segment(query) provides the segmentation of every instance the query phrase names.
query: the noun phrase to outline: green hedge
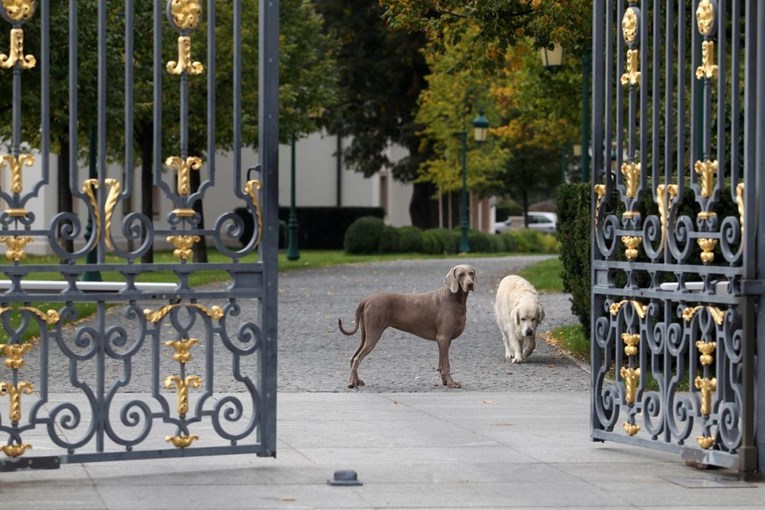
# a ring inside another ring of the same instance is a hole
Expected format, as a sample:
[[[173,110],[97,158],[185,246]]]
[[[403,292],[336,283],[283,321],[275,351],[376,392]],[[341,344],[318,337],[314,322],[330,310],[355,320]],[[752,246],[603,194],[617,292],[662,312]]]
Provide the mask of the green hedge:
[[[424,231],[416,227],[408,226],[397,228],[386,224],[378,217],[362,217],[353,222],[345,233],[344,247],[347,252],[359,254],[370,253],[413,253],[436,254],[455,254],[459,252],[461,233],[460,229],[430,229]],[[514,252],[539,253],[557,253],[559,248],[556,236],[531,230],[512,231],[501,234],[489,234],[472,229],[467,232],[471,253],[491,253]]]

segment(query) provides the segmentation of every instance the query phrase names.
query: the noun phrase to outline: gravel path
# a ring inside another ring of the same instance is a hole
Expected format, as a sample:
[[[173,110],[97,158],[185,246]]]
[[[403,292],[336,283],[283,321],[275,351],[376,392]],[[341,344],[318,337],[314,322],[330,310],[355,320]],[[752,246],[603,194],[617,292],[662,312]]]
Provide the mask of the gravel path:
[[[359,332],[353,337],[342,336],[337,327],[338,317],[350,326],[358,301],[370,293],[384,291],[407,293],[424,292],[439,288],[450,268],[459,263],[471,263],[477,270],[478,290],[470,295],[467,305],[467,325],[462,335],[451,344],[450,355],[453,377],[463,385],[463,391],[582,391],[588,389],[588,375],[579,365],[544,341],[545,331],[576,322],[570,311],[569,296],[564,294],[545,294],[541,296],[547,317],[538,330],[537,349],[526,364],[513,364],[505,361],[502,339],[494,319],[493,304],[495,290],[501,278],[545,258],[541,255],[497,258],[463,258],[383,262],[291,271],[279,275],[279,358],[278,381],[280,392],[416,392],[453,391],[441,385],[437,370],[438,356],[436,344],[393,329],[386,330],[374,351],[362,361],[359,372],[367,385],[357,390],[348,390],[349,359],[360,341]],[[120,392],[151,392],[152,365],[148,343],[137,344],[136,320],[125,317],[124,306],[107,310],[105,322],[107,329],[123,328],[126,340],[121,344],[113,337],[109,347],[120,352],[130,351],[131,364],[108,358],[104,377],[108,387],[118,380],[128,380]],[[97,319],[91,319],[65,330],[66,343],[74,352],[86,353],[74,368],[56,345],[50,349],[49,389],[52,393],[77,391],[69,380],[73,378],[94,387],[97,380],[93,351],[95,344],[84,338],[78,344],[72,338],[76,330],[88,326],[98,329]],[[215,352],[214,388],[218,391],[244,391],[243,386],[231,377],[231,356]],[[193,348],[194,359],[187,367],[187,373],[204,375],[205,341]],[[159,380],[178,371],[178,364],[170,358],[169,349],[163,346],[160,355]],[[24,373],[31,374],[39,370],[39,357],[28,354]],[[256,311],[254,301],[242,304],[242,317],[252,318]],[[178,338],[170,323],[163,325],[162,341]],[[242,366],[245,373],[256,376],[256,360],[251,357]],[[204,339],[201,319],[191,331],[192,335]],[[228,324],[228,330],[235,331],[235,324]],[[162,304],[148,304],[155,308]]]
[[[469,263],[475,267],[478,275],[478,291],[470,295],[467,305],[467,325],[462,335],[451,344],[450,355],[453,377],[468,391],[580,391],[588,389],[588,375],[579,365],[544,341],[545,330],[576,322],[570,311],[569,295],[544,293],[541,297],[546,313],[546,319],[538,330],[537,348],[526,364],[513,364],[504,360],[504,345],[495,321],[493,307],[495,291],[501,278],[547,257],[541,256],[515,256],[499,258],[461,258],[438,260],[413,260],[368,264],[358,264],[334,268],[288,272],[280,277],[279,390],[287,392],[334,392],[338,391],[399,392],[452,391],[442,385],[437,371],[438,355],[436,344],[393,329],[386,330],[375,349],[362,361],[359,372],[367,385],[356,390],[348,390],[349,358],[358,345],[361,336],[347,337],[337,331],[337,318],[350,327],[358,301],[370,293],[381,291],[408,293],[431,291],[439,287],[450,268],[459,263]]]

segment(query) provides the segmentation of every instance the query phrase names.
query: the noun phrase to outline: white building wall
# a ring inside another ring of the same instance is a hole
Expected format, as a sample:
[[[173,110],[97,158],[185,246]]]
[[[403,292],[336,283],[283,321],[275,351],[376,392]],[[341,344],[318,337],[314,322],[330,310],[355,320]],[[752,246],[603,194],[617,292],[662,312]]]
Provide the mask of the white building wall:
[[[296,143],[296,206],[336,206],[338,202],[337,137],[316,133]],[[342,165],[340,175],[340,206],[383,206],[386,210],[386,222],[397,227],[411,224],[408,211],[413,187],[387,178],[387,202],[381,203],[381,173],[368,178]],[[233,155],[220,153],[215,161],[215,185],[208,189],[203,200],[206,228],[211,229],[220,216],[245,205],[234,193]],[[26,204],[26,209],[35,215],[33,230],[47,230],[58,211],[58,183],[57,158],[53,153],[50,157],[50,172],[48,183],[40,188],[38,195]],[[120,200],[114,210],[112,236],[115,242],[124,247],[127,243],[122,233],[123,218],[130,213],[141,211],[140,183],[140,168],[134,168],[133,194],[127,200]],[[279,202],[281,206],[290,206],[291,149],[289,145],[280,145]],[[157,228],[168,228],[167,215],[175,206],[160,190],[156,195],[154,221]],[[23,169],[24,192],[30,191],[43,178],[40,155],[36,154],[34,166]],[[43,236],[32,236],[34,240],[25,250],[31,254],[48,254],[52,252]],[[242,153],[242,180],[246,180],[247,169],[257,166],[257,152],[246,148]],[[127,184],[123,168],[113,163],[107,168],[108,177],[119,180],[123,192]],[[86,202],[74,194],[74,211],[82,221],[81,229],[86,228]],[[88,177],[87,161],[81,161],[76,180],[78,184],[77,194],[82,191],[82,184]],[[165,169],[161,177],[170,189],[175,189],[176,173]],[[0,184],[6,191],[10,186],[10,172],[0,172]],[[390,149],[389,157],[401,157],[406,153],[401,149]],[[203,181],[209,177],[210,167],[204,163],[201,170]],[[168,246],[164,239],[156,238],[155,247],[160,248]],[[229,244],[236,246],[239,242],[233,238]],[[83,232],[77,238],[84,239]]]

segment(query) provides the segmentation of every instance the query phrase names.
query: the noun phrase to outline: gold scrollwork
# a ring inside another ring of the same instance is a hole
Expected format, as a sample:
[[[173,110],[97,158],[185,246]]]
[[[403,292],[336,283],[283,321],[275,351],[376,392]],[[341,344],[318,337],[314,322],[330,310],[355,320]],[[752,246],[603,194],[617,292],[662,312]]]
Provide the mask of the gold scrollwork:
[[[199,75],[204,71],[204,67],[202,63],[198,61],[192,61],[191,52],[191,39],[187,36],[179,36],[178,41],[178,61],[168,61],[166,68],[167,72],[174,75],[180,75],[185,72],[192,75]]]
[[[192,356],[190,350],[193,346],[199,343],[198,339],[194,338],[182,339],[171,341],[166,341],[165,345],[172,348],[176,353],[172,356],[174,360],[182,364],[185,364],[191,360]]]
[[[598,225],[598,220],[600,208],[601,207],[603,198],[606,192],[606,186],[603,184],[596,184],[593,189],[596,195],[595,216],[594,218],[596,229]]]
[[[685,308],[682,312],[682,316],[686,321],[690,321],[699,310],[706,308],[709,313],[717,325],[722,325],[724,320],[725,312],[717,307],[709,305],[700,305],[698,306]]]
[[[711,365],[715,359],[712,355],[716,348],[716,342],[697,341],[695,345],[701,354],[699,358],[701,364],[705,366]]]
[[[32,445],[28,444],[20,444],[10,444],[0,447],[5,455],[13,458],[21,456],[27,449],[32,449]]]
[[[718,66],[714,64],[715,59],[714,42],[712,41],[702,41],[702,65],[697,68],[696,73],[697,79],[712,79],[717,77],[718,73]]]
[[[624,41],[628,44],[632,44],[636,41],[638,26],[638,18],[636,10],[629,6],[625,11],[622,20],[622,29]]]
[[[744,183],[738,183],[736,187],[736,200],[739,216],[740,218],[741,236],[743,242],[745,219],[745,200],[744,195],[745,187]]]
[[[717,384],[716,378],[704,378],[697,376],[694,382],[694,386],[701,391],[700,408],[701,415],[708,416],[711,414],[712,406],[712,393],[716,390]]]
[[[27,342],[29,343],[10,344],[0,345],[0,354],[6,357],[4,363],[9,369],[16,370],[24,366],[25,361],[22,357],[34,347],[34,342]]]
[[[640,84],[641,73],[639,70],[639,49],[628,49],[626,56],[627,60],[626,61],[627,72],[622,75],[620,81],[623,86],[636,86]]]
[[[718,169],[718,161],[707,160],[705,161],[697,161],[694,166],[695,171],[700,177],[700,193],[702,197],[707,198],[711,196],[714,183],[714,177],[717,173]]]
[[[200,377],[195,375],[189,375],[182,379],[182,378],[176,375],[167,376],[164,382],[164,386],[169,389],[175,385],[177,389],[177,411],[181,419],[185,418],[185,417],[188,412],[188,403],[189,389],[190,387],[199,388],[202,382]]]
[[[34,163],[35,159],[33,155],[29,154],[20,154],[16,157],[6,154],[1,156],[0,157],[0,169],[7,166],[10,170],[11,174],[11,191],[15,194],[20,194],[23,192],[22,173],[21,171],[23,166],[31,167]]]
[[[633,436],[638,433],[640,429],[640,425],[636,424],[631,424],[628,422],[624,422],[623,426],[625,431],[627,435],[632,436]]]
[[[175,248],[173,252],[173,255],[181,260],[186,261],[193,255],[192,246],[201,239],[199,235],[178,235],[176,236],[168,236],[167,241],[171,243]]]
[[[638,346],[640,339],[640,334],[634,333],[623,333],[621,336],[623,341],[625,344],[624,353],[628,356],[634,356],[638,354]]]
[[[174,24],[180,29],[185,30],[193,29],[197,27],[200,20],[202,8],[200,2],[197,0],[172,0],[170,4],[170,11],[172,15]]]
[[[9,54],[0,53],[0,68],[9,69],[13,67],[18,62],[22,69],[30,69],[35,67],[36,63],[36,58],[32,55],[24,55],[23,50],[24,33],[22,28],[12,28],[10,35],[10,45]]]
[[[646,317],[648,305],[646,305],[638,301],[634,300],[623,300],[618,302],[612,303],[609,308],[611,315],[616,316],[619,312],[622,306],[626,304],[632,304],[635,311],[638,315],[640,319],[644,319]]]
[[[26,258],[26,254],[24,250],[25,246],[33,241],[32,237],[26,236],[0,236],[0,243],[4,243],[8,248],[5,255],[7,259],[18,262]]]
[[[708,36],[712,34],[715,20],[715,14],[713,6],[709,0],[701,0],[695,13],[697,21],[697,25],[699,33],[704,36]]]
[[[201,168],[202,162],[201,158],[192,156],[193,157],[187,157],[185,161],[181,158],[176,156],[171,156],[166,159],[165,164],[169,167],[175,169],[177,172],[177,182],[178,194],[182,196],[188,196],[191,190],[190,183],[190,170],[198,170]]]
[[[658,184],[656,191],[656,200],[658,207],[660,216],[661,228],[661,237],[659,249],[663,249],[665,244],[669,226],[669,218],[674,199],[677,195],[677,184],[671,184],[667,185],[663,184]]]
[[[634,260],[638,255],[638,247],[642,241],[642,237],[638,236],[622,236],[621,239],[622,242],[625,246],[625,257],[629,260]]]
[[[704,449],[708,449],[712,447],[715,441],[715,437],[713,436],[701,436],[701,435],[696,437],[696,440],[700,447]]]
[[[637,194],[638,183],[641,172],[641,163],[639,162],[624,162],[621,167],[621,172],[625,179],[626,196],[633,199]]]
[[[635,368],[621,367],[620,373],[625,385],[625,400],[627,404],[633,404],[635,401],[640,374],[640,368]]]
[[[712,263],[714,260],[714,250],[719,240],[712,238],[700,238],[696,241],[702,251],[700,255],[701,261],[704,263]]]
[[[185,305],[177,304],[169,304],[157,310],[144,309],[144,316],[149,323],[157,323],[169,313],[172,309]],[[201,304],[195,303],[191,303],[184,306],[196,308],[201,311],[214,320],[220,320],[224,315],[224,311],[220,306],[214,305],[209,308]]]
[[[171,436],[167,435],[169,436],[165,436],[165,441],[170,442],[174,446],[178,448],[185,448],[191,445],[194,441],[199,439],[199,436],[195,435],[183,435]]]
[[[31,394],[34,388],[32,383],[25,381],[19,381],[17,385],[7,382],[0,382],[0,396],[8,395],[10,402],[9,416],[12,422],[19,422],[21,418],[21,395],[24,393]]]
[[[98,179],[91,178],[84,181],[82,190],[89,198],[94,212],[95,220],[95,239],[97,243],[100,237],[102,221],[105,223],[105,235],[104,240],[106,245],[109,250],[114,250],[115,247],[111,235],[111,227],[114,210],[118,201],[121,185],[117,179],[109,178],[104,179],[104,183],[109,189],[104,208],[104,218],[102,220],[95,191],[99,188],[100,183]]]
[[[244,190],[247,195],[251,198],[256,210],[257,221],[258,223],[257,236],[254,247],[258,247],[262,236],[262,232],[263,222],[261,208],[257,196],[257,190],[261,189],[261,184],[259,180],[254,179],[246,182]]]

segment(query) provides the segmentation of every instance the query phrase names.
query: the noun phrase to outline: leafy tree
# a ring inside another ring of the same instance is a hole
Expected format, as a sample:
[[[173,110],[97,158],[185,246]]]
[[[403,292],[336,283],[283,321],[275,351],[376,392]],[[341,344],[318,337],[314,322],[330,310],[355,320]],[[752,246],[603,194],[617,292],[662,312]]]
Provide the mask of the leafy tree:
[[[332,119],[327,128],[334,134],[353,137],[351,143],[343,148],[342,155],[347,163],[367,177],[385,168],[389,168],[396,179],[407,183],[417,178],[417,169],[429,156],[430,148],[419,134],[420,127],[415,122],[418,96],[425,86],[426,64],[421,52],[426,41],[423,34],[388,29],[382,17],[384,11],[377,0],[315,0],[318,9],[325,19],[327,32],[341,43],[337,59],[339,88],[342,101],[337,107],[328,109],[327,119]],[[424,182],[414,182],[414,192],[409,208],[413,225],[426,228],[437,225],[437,208],[432,199],[435,190],[432,184]],[[400,161],[390,161],[386,151],[390,144],[397,144],[408,149],[409,156]]]

